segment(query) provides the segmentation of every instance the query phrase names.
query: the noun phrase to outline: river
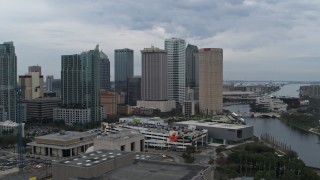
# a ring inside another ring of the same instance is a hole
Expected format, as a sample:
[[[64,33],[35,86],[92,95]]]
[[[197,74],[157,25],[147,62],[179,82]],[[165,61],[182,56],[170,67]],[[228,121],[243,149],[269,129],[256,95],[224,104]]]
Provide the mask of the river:
[[[296,151],[298,155],[305,163],[308,166],[320,168],[320,136],[310,133],[288,125],[278,119],[268,118],[245,118],[247,124],[254,126],[254,135],[258,137],[262,134],[267,133],[272,136],[277,140],[281,142],[285,143],[290,146],[292,150]],[[291,89],[296,89],[297,85],[295,86],[290,84],[283,87],[280,91],[276,92],[278,96],[288,96],[297,97],[298,92]],[[234,112],[249,113],[250,109],[249,105],[234,105],[225,107],[224,108]],[[290,93],[285,94],[285,88],[290,89]],[[287,86],[291,88],[285,87]]]
[[[288,84],[284,86],[280,89],[280,90],[273,93],[270,95],[279,96],[286,96],[295,97],[299,97],[299,90],[300,86],[306,86],[310,84]]]

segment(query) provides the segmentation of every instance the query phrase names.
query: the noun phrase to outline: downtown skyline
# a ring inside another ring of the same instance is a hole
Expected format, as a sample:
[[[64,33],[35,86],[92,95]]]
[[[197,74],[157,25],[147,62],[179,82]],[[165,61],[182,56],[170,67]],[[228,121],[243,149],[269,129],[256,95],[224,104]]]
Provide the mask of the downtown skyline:
[[[319,40],[318,31],[320,23],[317,13],[320,9],[320,2],[314,1],[304,1],[294,2],[287,0],[281,2],[268,0],[262,1],[247,0],[222,2],[218,1],[154,1],[150,2],[146,1],[133,2],[129,1],[110,2],[96,1],[92,2],[80,1],[54,1],[46,2],[35,0],[31,2],[17,1],[4,1],[0,4],[7,4],[0,7],[2,13],[0,17],[3,27],[0,31],[2,42],[14,41],[18,60],[18,75],[24,74],[26,67],[37,64],[43,67],[43,75],[53,75],[59,79],[60,61],[60,55],[84,51],[99,43],[101,49],[110,57],[111,80],[114,80],[114,49],[130,48],[137,52],[152,45],[164,49],[164,39],[174,37],[185,39],[186,43],[196,45],[200,48],[224,48],[224,80],[318,80],[320,73],[317,68],[320,64],[320,53],[317,48]],[[141,53],[134,53],[134,75],[141,75]]]

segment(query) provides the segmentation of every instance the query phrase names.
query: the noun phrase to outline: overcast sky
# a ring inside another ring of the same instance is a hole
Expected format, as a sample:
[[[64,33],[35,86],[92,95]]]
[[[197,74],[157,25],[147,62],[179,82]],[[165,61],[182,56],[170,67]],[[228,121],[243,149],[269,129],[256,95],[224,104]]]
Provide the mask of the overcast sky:
[[[92,49],[99,43],[101,49],[108,55],[111,62],[111,76],[114,77],[114,49],[123,48],[130,48],[134,50],[134,75],[141,75],[141,57],[140,50],[152,45],[164,49],[164,39],[172,37],[184,38],[187,43],[196,45],[200,48],[207,48],[211,47],[224,49],[224,80],[319,80],[320,74],[320,0],[178,0],[47,0],[0,0],[0,43],[10,41],[14,42],[18,59],[18,74],[26,74],[28,66],[37,64],[42,66],[43,75],[53,75],[60,78],[61,54],[75,54]]]

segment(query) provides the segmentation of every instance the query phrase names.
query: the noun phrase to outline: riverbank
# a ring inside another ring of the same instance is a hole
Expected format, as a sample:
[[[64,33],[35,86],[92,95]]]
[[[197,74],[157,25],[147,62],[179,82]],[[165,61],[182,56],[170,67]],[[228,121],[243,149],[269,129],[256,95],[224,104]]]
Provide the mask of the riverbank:
[[[309,116],[301,115],[303,114],[298,115],[290,114],[290,116],[286,115],[283,115],[279,118],[278,119],[286,124],[299,129],[303,130],[303,131],[312,133],[318,135],[320,135],[319,129],[315,128],[313,128],[317,126],[315,120],[311,120],[307,118],[309,118]],[[294,120],[297,119],[299,120]],[[312,121],[314,122],[309,122]]]

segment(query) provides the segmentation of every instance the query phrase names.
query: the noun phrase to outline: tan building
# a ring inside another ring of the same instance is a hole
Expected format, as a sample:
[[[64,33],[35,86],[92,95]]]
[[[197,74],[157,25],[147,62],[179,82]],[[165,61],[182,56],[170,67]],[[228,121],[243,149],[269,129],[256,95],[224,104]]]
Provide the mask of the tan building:
[[[43,84],[44,84],[42,75],[40,75],[40,72],[30,72],[26,75],[19,76],[19,84],[23,87],[22,92],[22,98],[26,100],[29,100],[41,97],[45,96],[44,95],[44,91]]]
[[[59,133],[51,134],[43,136],[36,137],[34,142],[26,144],[31,147],[31,157],[39,158],[44,159],[60,159],[68,157],[72,157],[86,152],[89,147],[93,146],[94,138],[98,137],[95,132],[89,131],[84,132],[66,131],[62,131]]]
[[[219,48],[204,48],[199,50],[199,106],[200,112],[204,114],[213,115],[222,112],[223,104],[223,49]]]
[[[100,91],[101,104],[105,110],[103,111],[107,113],[107,117],[109,115],[116,115],[117,113],[117,105],[120,104],[121,98],[121,97],[120,93],[116,92],[114,92],[103,90],[104,91]]]

